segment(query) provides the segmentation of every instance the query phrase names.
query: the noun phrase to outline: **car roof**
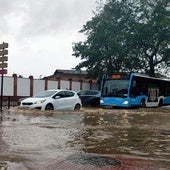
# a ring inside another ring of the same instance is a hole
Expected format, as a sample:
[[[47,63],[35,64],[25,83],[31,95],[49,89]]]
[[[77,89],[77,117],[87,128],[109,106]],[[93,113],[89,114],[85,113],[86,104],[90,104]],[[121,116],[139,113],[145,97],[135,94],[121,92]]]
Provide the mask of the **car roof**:
[[[99,90],[80,90],[76,92],[85,91],[89,91],[100,92]]]
[[[96,90],[81,90],[77,91],[77,94],[82,96],[85,95],[100,95],[100,91]]]
[[[57,91],[55,92],[64,91],[68,91],[75,92],[75,91],[67,89],[50,89],[45,91]]]

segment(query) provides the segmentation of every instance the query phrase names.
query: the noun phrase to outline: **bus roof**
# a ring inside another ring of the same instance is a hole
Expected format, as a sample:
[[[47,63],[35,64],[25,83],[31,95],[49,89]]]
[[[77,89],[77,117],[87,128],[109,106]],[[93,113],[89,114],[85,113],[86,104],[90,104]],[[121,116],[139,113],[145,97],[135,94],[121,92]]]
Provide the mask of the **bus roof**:
[[[146,78],[158,80],[170,82],[170,79],[160,78],[152,77],[146,74],[138,73],[130,73],[134,76]]]
[[[160,78],[152,77],[148,75],[143,73],[129,72],[112,72],[114,73],[104,74],[107,75],[122,75],[131,76],[129,75],[134,76],[144,78],[152,79],[162,81],[170,82],[170,79],[162,78]]]

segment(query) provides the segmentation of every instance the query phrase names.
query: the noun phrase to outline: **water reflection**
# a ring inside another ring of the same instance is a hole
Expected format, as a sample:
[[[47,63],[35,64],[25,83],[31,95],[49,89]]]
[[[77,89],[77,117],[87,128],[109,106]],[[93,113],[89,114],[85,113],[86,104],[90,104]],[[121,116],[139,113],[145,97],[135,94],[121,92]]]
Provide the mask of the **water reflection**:
[[[2,121],[0,121],[0,168],[7,165],[9,169],[67,169],[71,167],[76,170],[82,168],[82,166],[87,169],[99,169],[103,167],[105,168],[113,166],[113,162],[117,162],[119,166],[126,168],[139,167],[146,169],[155,165],[159,168],[168,168],[170,164],[170,123],[169,125],[170,115],[168,112],[164,113],[158,112],[146,112],[119,110],[108,111],[106,110],[102,110],[98,112],[91,112],[69,113],[67,112],[44,115],[18,114],[12,112],[4,116]]]
[[[87,152],[94,152],[94,153],[98,152],[110,154],[114,152],[121,154],[132,154],[149,156],[156,157],[161,157],[161,151],[164,158],[168,159],[169,153],[170,142],[169,135],[166,133],[170,130],[169,119],[170,115],[168,114],[162,116],[161,114],[148,114],[144,116],[135,113],[130,115],[124,114],[114,115],[110,114],[96,115],[91,116],[87,115],[84,115],[84,123],[86,127],[81,136],[82,143],[86,146],[84,147]]]

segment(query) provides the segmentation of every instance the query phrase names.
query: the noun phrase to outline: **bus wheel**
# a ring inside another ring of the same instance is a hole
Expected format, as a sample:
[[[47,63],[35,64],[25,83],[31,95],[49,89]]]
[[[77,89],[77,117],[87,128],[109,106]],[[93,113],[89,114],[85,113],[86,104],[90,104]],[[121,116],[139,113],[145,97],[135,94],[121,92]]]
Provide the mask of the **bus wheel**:
[[[140,107],[143,108],[147,107],[146,106],[145,101],[145,99],[142,99],[140,103]]]
[[[159,107],[163,106],[163,101],[164,100],[160,99],[158,106]]]

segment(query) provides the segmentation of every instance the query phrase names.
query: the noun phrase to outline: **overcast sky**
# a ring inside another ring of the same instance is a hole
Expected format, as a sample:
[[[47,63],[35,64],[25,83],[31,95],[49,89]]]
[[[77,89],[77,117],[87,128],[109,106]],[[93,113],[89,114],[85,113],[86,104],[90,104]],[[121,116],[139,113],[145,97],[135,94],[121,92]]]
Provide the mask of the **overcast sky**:
[[[52,75],[56,69],[71,69],[75,67],[81,60],[76,58],[72,55],[72,43],[74,42],[83,41],[85,37],[84,37],[82,33],[78,33],[81,29],[84,24],[91,19],[94,15],[92,11],[96,11],[96,0],[0,0],[0,43],[5,42],[9,43],[8,54],[8,75],[16,74],[21,75],[25,77],[32,75],[36,78],[40,78],[40,75],[44,77],[45,76]],[[98,2],[101,0],[97,0]]]

